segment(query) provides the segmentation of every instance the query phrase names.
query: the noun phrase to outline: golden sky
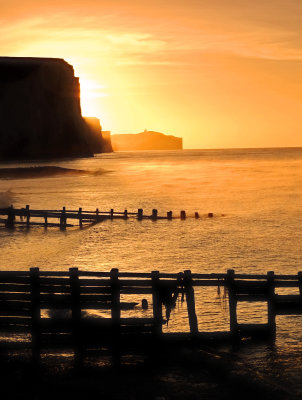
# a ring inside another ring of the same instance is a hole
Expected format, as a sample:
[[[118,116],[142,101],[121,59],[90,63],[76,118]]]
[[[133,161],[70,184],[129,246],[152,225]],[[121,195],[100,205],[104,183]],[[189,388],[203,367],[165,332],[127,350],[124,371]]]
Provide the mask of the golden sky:
[[[84,115],[100,117],[103,129],[118,133],[136,133],[148,129],[184,137],[184,148],[264,147],[275,146],[302,146],[302,0],[150,0],[146,2],[138,0],[0,0],[0,56],[25,56],[60,57],[71,63],[80,79],[82,91],[82,110]]]

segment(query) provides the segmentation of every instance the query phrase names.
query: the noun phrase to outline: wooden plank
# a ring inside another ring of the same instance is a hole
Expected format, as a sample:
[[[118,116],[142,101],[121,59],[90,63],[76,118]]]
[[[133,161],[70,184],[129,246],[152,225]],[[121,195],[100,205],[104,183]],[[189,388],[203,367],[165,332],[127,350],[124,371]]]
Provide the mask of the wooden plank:
[[[87,301],[111,301],[111,294],[81,294],[80,296],[80,300],[81,304]]]
[[[98,286],[83,286],[81,287],[80,288],[80,293],[83,295],[91,293],[92,294],[111,294],[111,288],[108,286],[104,287]]]
[[[0,311],[5,311],[5,310],[9,311],[14,310],[18,311],[25,310],[30,310],[32,305],[31,302],[32,301],[13,300],[1,300],[0,303]]]
[[[19,293],[4,292],[0,292],[0,302],[6,300],[4,301],[12,300],[17,301],[24,300],[29,301],[31,300],[31,296],[30,293],[23,293],[17,292]]]
[[[66,286],[70,284],[70,282],[69,278],[55,277],[47,277],[44,276],[40,277],[40,285],[61,285]]]
[[[65,294],[70,293],[70,286],[68,285],[40,285],[40,291],[41,295],[54,294]]]
[[[2,327],[8,325],[22,325],[31,326],[32,322],[32,320],[30,316],[26,317],[16,317],[11,316],[7,317],[0,317],[0,326]]]
[[[32,315],[29,313],[31,312],[30,309],[18,309],[14,310],[2,309],[4,310],[0,310],[0,317],[3,316],[9,316],[13,317],[14,316],[19,317],[24,316],[28,316]]]
[[[30,278],[26,276],[21,276],[7,275],[3,275],[1,276],[0,277],[0,282],[1,284],[5,283],[16,284],[30,284]]]
[[[120,293],[123,294],[152,294],[153,292],[152,288],[140,287],[142,288],[131,287],[129,288],[123,287],[120,289]]]

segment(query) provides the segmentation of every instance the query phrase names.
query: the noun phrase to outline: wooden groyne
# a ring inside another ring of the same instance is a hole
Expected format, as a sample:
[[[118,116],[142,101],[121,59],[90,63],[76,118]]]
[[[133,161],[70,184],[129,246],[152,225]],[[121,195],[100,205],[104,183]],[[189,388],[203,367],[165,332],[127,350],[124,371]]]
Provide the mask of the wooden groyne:
[[[60,271],[41,271],[37,268],[32,268],[28,271],[0,271],[0,345],[4,348],[16,346],[24,348],[31,348],[34,359],[39,359],[40,353],[50,348],[71,348],[75,355],[82,356],[90,352],[107,352],[117,357],[128,348],[140,348],[146,351],[153,346],[181,341],[197,343],[221,340],[237,341],[243,338],[252,337],[274,340],[276,333],[276,314],[302,314],[302,275],[300,271],[297,275],[275,275],[273,271],[263,275],[236,274],[232,269],[225,274],[195,274],[188,270],[177,274],[154,271],[150,273],[119,272],[116,268],[106,272],[89,272],[71,268],[68,272]],[[198,322],[198,313],[195,306],[195,288],[208,286],[227,287],[229,305],[230,331],[209,333],[199,331]],[[237,320],[237,305],[239,301],[250,302],[263,302],[267,305],[268,319],[266,324],[239,324]],[[163,325],[179,295],[185,303],[190,328],[189,332],[171,333],[163,332]],[[124,314],[129,310],[137,309],[144,310],[149,307],[148,317],[130,317]],[[299,295],[277,295],[275,288],[299,288]],[[149,305],[146,298],[140,299],[149,296]],[[166,309],[165,318],[162,312]]]
[[[137,212],[129,212],[127,209],[121,212],[113,209],[105,211],[100,210],[97,208],[93,211],[88,211],[81,208],[77,210],[69,210],[64,207],[60,210],[45,210],[31,209],[29,205],[26,205],[25,208],[21,208],[17,209],[12,206],[7,208],[0,209],[0,223],[4,224],[7,228],[12,228],[16,226],[44,226],[45,228],[54,226],[63,229],[73,226],[72,222],[77,221],[79,226],[81,227],[85,224],[93,224],[101,222],[108,219],[122,219],[135,218],[138,220],[149,219],[154,221],[163,219],[167,220],[171,220],[176,218],[184,220],[189,217],[184,209],[177,215],[170,211],[167,212],[165,216],[160,216],[157,209],[153,209],[151,214],[144,214],[144,209],[138,209]],[[195,212],[193,217],[196,219],[200,218],[199,212]],[[206,217],[213,218],[213,213],[208,213]],[[56,220],[59,222],[51,222]]]

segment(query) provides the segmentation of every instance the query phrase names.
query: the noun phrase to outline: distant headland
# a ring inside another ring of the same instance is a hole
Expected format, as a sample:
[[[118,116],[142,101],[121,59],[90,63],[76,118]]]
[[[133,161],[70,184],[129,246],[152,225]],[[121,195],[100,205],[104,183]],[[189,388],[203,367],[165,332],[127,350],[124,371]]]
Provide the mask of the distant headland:
[[[75,77],[73,67],[62,59],[54,58],[10,57],[0,57],[0,159],[34,159],[93,156],[93,154],[112,150],[103,139],[100,123],[95,120],[86,120],[82,117],[80,102],[80,89],[79,78]]]
[[[153,131],[146,131],[136,134],[117,134],[111,135],[111,140],[112,146],[114,151],[151,150],[182,150],[182,138],[177,137],[170,135],[166,135],[162,133]]]

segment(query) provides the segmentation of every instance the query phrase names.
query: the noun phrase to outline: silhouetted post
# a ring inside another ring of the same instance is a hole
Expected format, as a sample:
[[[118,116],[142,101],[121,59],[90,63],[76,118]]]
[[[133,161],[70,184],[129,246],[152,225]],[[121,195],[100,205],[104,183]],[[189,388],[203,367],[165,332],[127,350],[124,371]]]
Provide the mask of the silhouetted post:
[[[69,268],[70,289],[71,299],[72,323],[72,333],[74,353],[75,366],[80,366],[83,358],[83,349],[81,337],[81,315],[80,292],[80,288],[79,275],[78,268]]]
[[[268,322],[270,333],[271,338],[274,340],[276,335],[275,308],[275,303],[274,299],[275,295],[274,276],[274,271],[269,271],[267,274],[268,294]]]
[[[25,213],[26,217],[26,224],[28,228],[30,225],[30,209],[29,205],[26,205]]]
[[[153,323],[154,332],[153,332],[156,337],[160,336],[162,333],[162,323],[163,319],[162,314],[162,303],[160,298],[159,289],[160,284],[159,271],[152,271],[151,275],[152,283],[152,291],[153,311],[153,315],[154,325]]]
[[[172,220],[172,211],[168,211],[167,214],[167,218],[168,220]]]
[[[193,290],[191,271],[189,270],[185,270],[184,273],[184,278],[183,280],[185,289],[187,306],[189,320],[190,330],[191,336],[195,337],[198,333],[198,323],[196,314],[195,307],[194,288]]]
[[[302,271],[299,271],[298,274],[299,290],[300,295],[302,298]]]
[[[44,214],[44,227],[47,228],[48,224],[48,215],[46,211]]]
[[[96,208],[96,215],[98,218],[99,214],[99,210],[100,209]]]
[[[143,209],[138,209],[138,220],[142,220],[143,218]]]
[[[62,230],[66,229],[66,207],[63,207],[60,218],[60,229],[62,229]]]
[[[124,219],[128,219],[128,212],[126,208],[124,211]]]
[[[120,363],[120,352],[121,354],[120,347],[121,343],[120,342],[120,285],[118,277],[119,273],[119,269],[114,268],[110,270],[111,292],[112,300],[111,307],[112,329],[112,356],[113,366],[117,367]]]
[[[39,272],[39,268],[30,268],[30,275],[31,297],[31,309],[32,329],[31,333],[32,339],[32,359],[35,364],[39,362],[40,358],[41,337],[40,330],[40,285]]]
[[[208,215],[209,218],[213,218],[214,214],[211,212],[209,212]]]
[[[114,209],[111,209],[110,212],[110,218],[113,219],[114,215]]]
[[[197,212],[195,212],[195,219],[198,219],[199,217],[199,213]]]
[[[152,212],[152,218],[151,216],[152,220],[157,220],[158,214],[158,210],[157,209],[153,209]]]
[[[79,225],[81,229],[82,227],[82,209],[80,206],[78,213],[79,221]]]
[[[12,228],[14,227],[15,217],[15,211],[12,205],[11,207],[9,207],[7,216],[7,220],[5,226],[8,228]]]
[[[235,271],[231,269],[227,271],[227,278],[226,276],[227,283],[229,302],[230,325],[230,331],[233,337],[233,338],[237,338],[238,331],[237,316],[237,302],[234,291],[234,287]]]
[[[180,218],[183,220],[187,219],[186,218],[186,213],[183,209],[180,213]]]

